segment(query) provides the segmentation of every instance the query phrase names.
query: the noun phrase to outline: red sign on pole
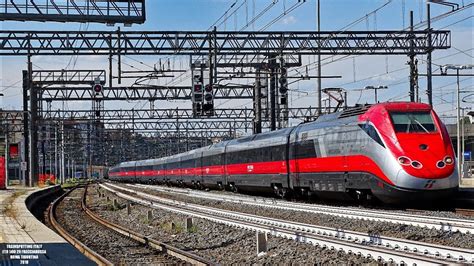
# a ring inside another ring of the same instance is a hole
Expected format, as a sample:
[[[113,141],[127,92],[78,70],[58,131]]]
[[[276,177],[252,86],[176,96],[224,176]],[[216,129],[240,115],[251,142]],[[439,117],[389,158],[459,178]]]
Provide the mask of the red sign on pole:
[[[2,189],[6,189],[6,181],[5,164],[5,157],[0,157],[0,190]]]
[[[18,158],[19,154],[19,145],[17,144],[10,144],[9,149],[9,154],[10,158]]]

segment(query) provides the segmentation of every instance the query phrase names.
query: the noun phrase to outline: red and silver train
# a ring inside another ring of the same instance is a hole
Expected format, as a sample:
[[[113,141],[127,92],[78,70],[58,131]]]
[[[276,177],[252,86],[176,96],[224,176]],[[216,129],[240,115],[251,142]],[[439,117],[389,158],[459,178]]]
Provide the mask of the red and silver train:
[[[454,153],[450,138],[445,127],[429,105],[420,103],[396,102],[378,104],[351,109],[336,113],[320,116],[316,121],[302,124],[297,126],[221,142],[210,146],[163,158],[140,161],[125,162],[109,169],[109,179],[121,182],[164,183],[178,185],[253,191],[272,190],[282,195],[288,192],[308,194],[315,194],[321,197],[374,197],[386,203],[400,203],[421,200],[429,201],[447,197],[458,189],[458,174],[456,170]]]

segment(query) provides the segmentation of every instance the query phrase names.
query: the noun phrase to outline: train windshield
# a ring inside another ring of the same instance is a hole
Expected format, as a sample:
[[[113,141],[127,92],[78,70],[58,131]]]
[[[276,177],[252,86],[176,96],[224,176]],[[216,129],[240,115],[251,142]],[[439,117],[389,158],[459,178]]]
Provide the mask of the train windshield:
[[[391,112],[390,115],[394,126],[395,132],[400,133],[427,133],[436,131],[436,127],[431,116],[430,112]]]

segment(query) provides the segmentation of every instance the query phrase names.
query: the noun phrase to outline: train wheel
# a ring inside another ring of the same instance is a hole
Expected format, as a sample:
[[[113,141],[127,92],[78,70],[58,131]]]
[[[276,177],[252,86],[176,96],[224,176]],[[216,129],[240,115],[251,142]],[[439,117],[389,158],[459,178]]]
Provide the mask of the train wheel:
[[[230,183],[229,186],[230,186],[230,190],[235,193],[238,193],[238,188],[232,183]]]
[[[275,185],[273,186],[274,192],[277,196],[281,198],[285,198],[287,194],[288,190],[285,188],[283,188],[279,185]]]

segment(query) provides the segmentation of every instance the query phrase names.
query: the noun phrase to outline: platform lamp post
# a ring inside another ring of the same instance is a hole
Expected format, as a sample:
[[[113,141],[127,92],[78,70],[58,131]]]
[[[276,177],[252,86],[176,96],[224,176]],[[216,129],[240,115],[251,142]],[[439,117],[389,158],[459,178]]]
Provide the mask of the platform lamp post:
[[[460,90],[459,71],[461,70],[470,69],[474,68],[474,65],[470,64],[464,65],[459,65],[447,64],[442,66],[441,66],[440,70],[442,75],[447,75],[447,70],[456,70],[457,84],[456,95],[457,93],[457,116],[456,114],[457,122],[457,168],[459,176],[459,181],[461,181],[462,175],[463,156],[461,152],[461,141],[460,137],[461,133],[460,125],[461,125],[460,121],[461,111],[460,105],[461,100],[460,99],[460,95],[461,91]]]

